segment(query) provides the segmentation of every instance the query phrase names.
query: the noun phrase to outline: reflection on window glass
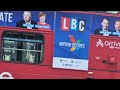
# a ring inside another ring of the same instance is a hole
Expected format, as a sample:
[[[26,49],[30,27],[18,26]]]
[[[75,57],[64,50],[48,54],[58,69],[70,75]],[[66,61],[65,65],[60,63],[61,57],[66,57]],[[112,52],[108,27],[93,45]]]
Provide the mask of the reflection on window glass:
[[[2,59],[5,61],[15,61],[27,63],[40,63],[42,62],[43,52],[43,37],[42,35],[34,34],[25,33],[9,32],[5,32],[3,35],[2,51]]]

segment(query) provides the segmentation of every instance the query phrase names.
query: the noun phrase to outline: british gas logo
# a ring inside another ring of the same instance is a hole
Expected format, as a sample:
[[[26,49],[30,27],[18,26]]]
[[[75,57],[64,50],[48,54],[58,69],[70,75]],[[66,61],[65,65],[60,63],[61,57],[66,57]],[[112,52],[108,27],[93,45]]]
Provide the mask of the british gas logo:
[[[72,42],[59,42],[59,46],[64,47],[70,47],[70,51],[75,51],[76,50],[77,51],[81,48],[85,48],[85,44],[82,44],[82,40],[79,39],[77,40],[76,41],[73,35],[69,35],[70,41]]]
[[[85,20],[82,20],[75,18],[61,17],[61,30],[66,31],[84,31],[85,29],[85,24],[86,24]]]

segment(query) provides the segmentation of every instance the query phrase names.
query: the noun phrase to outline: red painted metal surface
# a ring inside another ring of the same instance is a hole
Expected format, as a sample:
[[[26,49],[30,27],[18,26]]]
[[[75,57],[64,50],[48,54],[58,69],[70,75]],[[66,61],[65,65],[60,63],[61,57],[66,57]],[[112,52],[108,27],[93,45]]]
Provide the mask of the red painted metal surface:
[[[76,79],[80,78],[78,79],[83,79],[87,77],[87,71],[71,70],[62,69],[58,69],[52,68],[52,64],[54,49],[53,51],[54,45],[54,34],[52,30],[43,30],[45,29],[39,30],[31,30],[20,28],[4,27],[0,27],[0,39],[2,39],[2,35],[3,31],[9,30],[22,32],[26,32],[39,33],[43,35],[44,37],[44,53],[43,60],[42,64],[33,64],[21,63],[9,62],[5,62],[1,60],[0,61],[0,73],[4,72],[8,72],[12,75],[14,79]],[[1,49],[1,44],[2,42],[1,41],[3,40],[0,40],[0,47]]]
[[[107,13],[109,14],[105,13],[100,13],[94,12],[90,11],[92,12],[84,11],[59,11],[62,12],[75,13],[87,14],[91,14],[104,16],[111,16],[116,17],[120,17],[120,13],[116,14],[111,14]]]
[[[111,37],[95,35],[91,35],[90,40],[90,49],[89,53],[90,51],[89,56],[89,71],[93,70],[92,71],[93,73],[93,77],[96,78],[110,78],[108,79],[120,78],[120,54],[119,56],[120,50],[120,38],[118,37],[111,36]]]

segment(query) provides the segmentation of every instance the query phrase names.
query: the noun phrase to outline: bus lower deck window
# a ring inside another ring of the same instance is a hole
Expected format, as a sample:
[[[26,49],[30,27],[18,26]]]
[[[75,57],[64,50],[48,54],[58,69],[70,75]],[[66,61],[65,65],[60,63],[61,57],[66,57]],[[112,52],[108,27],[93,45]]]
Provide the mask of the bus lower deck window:
[[[3,33],[2,46],[2,60],[7,61],[21,62],[26,63],[40,63],[42,62],[43,54],[43,42],[44,40],[43,35],[36,34],[32,33],[33,34],[29,33],[13,32],[8,31]]]

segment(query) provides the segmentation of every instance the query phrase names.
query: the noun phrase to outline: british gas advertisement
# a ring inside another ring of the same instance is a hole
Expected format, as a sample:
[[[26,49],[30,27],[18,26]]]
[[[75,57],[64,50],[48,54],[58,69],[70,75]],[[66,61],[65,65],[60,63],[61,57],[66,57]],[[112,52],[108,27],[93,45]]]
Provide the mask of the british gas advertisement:
[[[30,31],[33,27],[33,29],[37,29],[41,28],[53,30],[54,34],[54,55],[52,65],[53,68],[69,69],[76,70],[88,70],[89,46],[90,34],[102,35],[107,36],[120,36],[120,32],[119,34],[120,28],[120,17],[106,16],[91,14],[89,14],[89,12],[86,14],[82,13],[70,12],[50,11],[30,11],[31,17],[29,18],[31,18],[30,22],[25,21],[25,18],[27,21],[27,17],[24,17],[23,14],[26,14],[25,11],[0,11],[0,26],[8,26],[17,27],[28,28]],[[23,24],[23,22],[25,23],[27,24]],[[31,22],[31,26],[30,24]]]

